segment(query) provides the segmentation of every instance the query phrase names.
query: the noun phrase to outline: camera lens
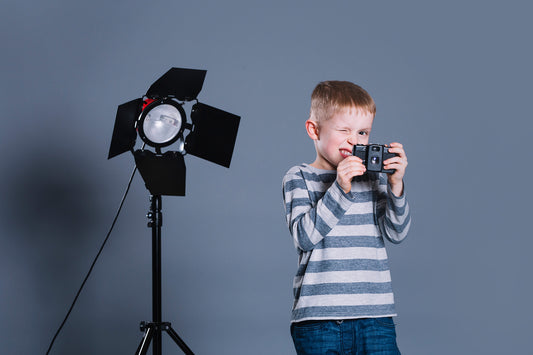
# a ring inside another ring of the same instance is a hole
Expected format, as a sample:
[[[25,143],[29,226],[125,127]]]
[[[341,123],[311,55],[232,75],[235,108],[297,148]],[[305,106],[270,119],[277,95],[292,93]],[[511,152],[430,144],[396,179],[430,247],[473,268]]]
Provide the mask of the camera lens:
[[[374,164],[379,164],[380,159],[378,159],[380,158],[375,156],[371,158],[371,163]]]

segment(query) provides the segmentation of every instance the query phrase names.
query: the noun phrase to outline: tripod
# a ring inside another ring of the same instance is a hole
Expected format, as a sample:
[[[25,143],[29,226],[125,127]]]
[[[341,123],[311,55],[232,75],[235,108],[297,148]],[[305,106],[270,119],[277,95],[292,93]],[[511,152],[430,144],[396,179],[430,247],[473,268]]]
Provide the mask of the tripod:
[[[151,342],[153,341],[153,355],[162,355],[162,331],[165,331],[175,342],[186,355],[195,355],[192,351],[179,336],[174,330],[169,322],[162,322],[161,297],[161,229],[162,223],[161,200],[161,195],[152,195],[150,198],[151,203],[150,210],[147,215],[150,220],[147,227],[152,228],[152,290],[153,318],[153,322],[141,322],[140,326],[141,330],[145,333],[137,350],[135,355],[145,355]]]

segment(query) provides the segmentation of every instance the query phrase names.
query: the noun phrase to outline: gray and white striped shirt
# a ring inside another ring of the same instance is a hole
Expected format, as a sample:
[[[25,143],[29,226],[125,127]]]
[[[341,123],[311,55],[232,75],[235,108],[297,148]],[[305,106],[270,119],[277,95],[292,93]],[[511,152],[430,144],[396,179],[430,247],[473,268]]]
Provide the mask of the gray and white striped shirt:
[[[399,243],[406,237],[410,224],[410,212],[405,196],[397,197],[389,190],[386,174],[368,172],[353,179],[351,190],[347,195],[336,182],[336,171],[318,169],[306,164],[289,169],[283,180],[283,195],[288,226],[299,256],[299,267],[296,274],[293,287],[295,300],[293,306],[292,321],[348,319],[392,316],[396,315],[388,260],[383,237],[394,243]]]

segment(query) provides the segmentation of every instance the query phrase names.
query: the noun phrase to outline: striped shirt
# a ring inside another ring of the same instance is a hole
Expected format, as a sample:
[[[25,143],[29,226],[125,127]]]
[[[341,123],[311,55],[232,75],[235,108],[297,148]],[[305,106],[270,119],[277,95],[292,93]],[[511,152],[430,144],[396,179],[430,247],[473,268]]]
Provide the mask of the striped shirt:
[[[336,181],[336,171],[318,169],[306,164],[290,168],[283,180],[283,194],[288,226],[298,253],[299,266],[293,283],[294,299],[291,321],[349,319],[392,316],[396,315],[388,260],[383,237],[394,243],[399,243],[406,237],[410,224],[410,213],[405,194],[398,198],[389,190],[386,174],[368,172],[353,179],[351,191],[346,195]]]

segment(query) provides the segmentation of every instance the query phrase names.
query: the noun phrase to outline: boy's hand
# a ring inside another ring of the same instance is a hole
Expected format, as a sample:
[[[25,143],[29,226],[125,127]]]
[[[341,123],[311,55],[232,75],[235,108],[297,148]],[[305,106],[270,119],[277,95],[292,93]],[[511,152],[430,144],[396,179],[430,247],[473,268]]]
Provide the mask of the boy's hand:
[[[401,196],[403,193],[403,180],[405,173],[406,168],[408,164],[407,157],[402,144],[396,142],[389,144],[389,152],[400,155],[386,160],[383,165],[384,169],[395,169],[395,172],[391,174],[388,174],[388,181],[392,192],[397,196]]]
[[[339,163],[337,167],[337,181],[338,183],[345,193],[350,193],[352,184],[352,179],[356,176],[362,175],[366,172],[366,168],[359,157],[355,156],[348,156]]]

